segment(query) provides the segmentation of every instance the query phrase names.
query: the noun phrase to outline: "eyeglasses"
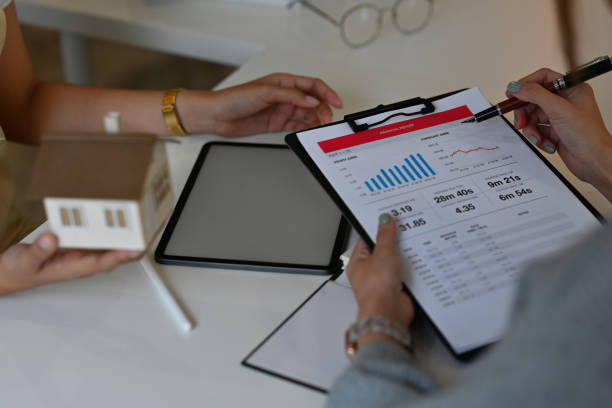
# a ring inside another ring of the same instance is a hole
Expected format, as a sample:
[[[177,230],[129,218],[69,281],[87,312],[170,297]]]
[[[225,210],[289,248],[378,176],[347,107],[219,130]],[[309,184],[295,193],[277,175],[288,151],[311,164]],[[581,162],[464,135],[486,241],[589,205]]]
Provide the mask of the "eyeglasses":
[[[334,18],[307,0],[295,0],[289,4],[290,8],[298,2],[329,22],[340,28],[342,40],[349,46],[353,48],[359,48],[369,45],[378,37],[382,29],[384,12],[391,11],[393,24],[399,32],[405,35],[413,34],[421,30],[427,25],[431,18],[433,10],[433,0],[396,0],[392,6],[386,8],[373,4],[367,3],[356,5],[345,12],[339,21]]]

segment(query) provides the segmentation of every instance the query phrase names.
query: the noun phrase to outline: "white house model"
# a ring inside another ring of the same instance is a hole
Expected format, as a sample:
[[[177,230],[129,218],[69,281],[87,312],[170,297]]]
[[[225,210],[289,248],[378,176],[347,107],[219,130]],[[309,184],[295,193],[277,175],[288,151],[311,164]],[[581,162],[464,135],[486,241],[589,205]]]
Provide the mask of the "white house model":
[[[54,135],[43,138],[34,169],[30,187],[30,194],[42,198],[51,230],[58,236],[61,247],[71,248],[144,250],[160,230],[172,209],[174,202],[164,142],[152,135],[142,134],[81,134],[77,135]]]

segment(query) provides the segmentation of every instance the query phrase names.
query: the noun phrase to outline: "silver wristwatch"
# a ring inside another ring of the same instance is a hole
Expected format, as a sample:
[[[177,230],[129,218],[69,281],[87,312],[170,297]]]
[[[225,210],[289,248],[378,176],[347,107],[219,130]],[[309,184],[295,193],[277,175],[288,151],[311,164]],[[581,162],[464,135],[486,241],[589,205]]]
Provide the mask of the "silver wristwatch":
[[[368,333],[379,333],[388,336],[412,352],[412,342],[409,330],[394,321],[382,316],[376,316],[372,317],[365,317],[352,324],[346,332],[345,338],[346,342],[346,349],[347,355],[351,358],[355,355],[359,338]]]

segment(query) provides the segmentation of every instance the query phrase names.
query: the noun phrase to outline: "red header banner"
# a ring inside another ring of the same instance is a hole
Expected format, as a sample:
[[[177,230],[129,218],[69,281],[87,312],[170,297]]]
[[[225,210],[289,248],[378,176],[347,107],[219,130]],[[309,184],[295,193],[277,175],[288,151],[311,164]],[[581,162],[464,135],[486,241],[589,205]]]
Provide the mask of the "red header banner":
[[[432,114],[367,130],[360,132],[318,142],[318,144],[324,153],[331,153],[340,150],[396,136],[423,129],[467,118],[474,116],[467,106],[464,105],[459,107],[445,111]]]

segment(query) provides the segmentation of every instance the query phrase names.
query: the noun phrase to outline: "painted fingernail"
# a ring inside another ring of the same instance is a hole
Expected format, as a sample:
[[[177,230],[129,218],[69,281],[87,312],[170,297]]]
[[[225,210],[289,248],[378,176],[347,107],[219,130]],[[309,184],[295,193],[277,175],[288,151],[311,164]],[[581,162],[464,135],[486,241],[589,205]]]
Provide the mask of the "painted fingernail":
[[[529,139],[532,143],[537,145],[538,141],[537,137],[533,135],[529,135],[528,137]]]
[[[550,154],[554,154],[556,149],[551,145],[544,145],[544,147],[543,147],[546,152]]]
[[[308,105],[314,105],[312,106],[319,104],[319,100],[309,95],[305,98],[306,103],[310,104]]]
[[[518,123],[518,119],[515,115],[514,120],[514,126],[516,127]]]
[[[520,82],[512,81],[508,84],[507,89],[508,91],[512,93],[516,93],[519,92],[522,86],[522,85]]]
[[[389,223],[390,219],[390,215],[386,213],[384,213],[379,216],[379,225],[383,225]]]

